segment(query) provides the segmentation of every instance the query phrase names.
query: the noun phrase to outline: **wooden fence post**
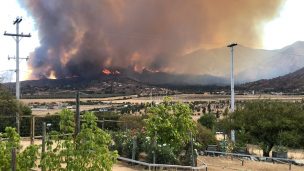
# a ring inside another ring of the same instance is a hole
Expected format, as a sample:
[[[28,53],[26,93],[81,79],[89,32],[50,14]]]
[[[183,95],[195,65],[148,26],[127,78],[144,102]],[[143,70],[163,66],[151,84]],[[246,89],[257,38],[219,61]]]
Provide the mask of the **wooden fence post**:
[[[42,138],[42,148],[41,157],[41,161],[43,159],[45,155],[46,145],[46,124],[44,121],[43,123]],[[43,165],[41,169],[43,171],[45,171],[45,167]]]
[[[31,118],[31,128],[30,126],[31,130],[31,135],[30,133],[31,139],[31,144],[32,146],[35,142],[34,143],[35,137],[35,116],[32,115]]]
[[[12,148],[11,155],[12,156],[11,163],[11,167],[12,171],[16,171],[16,149],[14,148]]]

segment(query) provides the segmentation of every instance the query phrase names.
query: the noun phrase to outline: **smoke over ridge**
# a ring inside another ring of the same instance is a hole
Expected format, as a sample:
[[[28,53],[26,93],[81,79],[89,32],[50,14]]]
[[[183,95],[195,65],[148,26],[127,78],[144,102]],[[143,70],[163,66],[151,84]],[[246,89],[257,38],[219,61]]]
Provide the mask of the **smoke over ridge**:
[[[105,68],[118,68],[131,69],[139,72],[145,69],[177,73],[196,73],[203,74],[203,71],[193,71],[191,64],[195,65],[196,61],[189,61],[186,66],[183,62],[187,53],[200,48],[210,48],[224,46],[232,40],[236,40],[242,44],[249,46],[260,47],[262,27],[264,23],[275,17],[283,2],[278,0],[164,0],[53,0],[20,0],[20,4],[31,14],[36,22],[41,44],[31,55],[30,66],[33,72],[31,78],[42,78],[54,75],[58,78],[74,76],[87,76],[99,74]]]

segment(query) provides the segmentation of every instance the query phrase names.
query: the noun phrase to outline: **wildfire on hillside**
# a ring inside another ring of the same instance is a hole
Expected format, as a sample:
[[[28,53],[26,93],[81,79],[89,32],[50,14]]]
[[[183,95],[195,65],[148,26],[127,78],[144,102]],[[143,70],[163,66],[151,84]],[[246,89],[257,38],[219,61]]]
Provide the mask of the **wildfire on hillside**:
[[[108,69],[103,69],[102,72],[103,74],[108,75],[117,75],[121,73],[117,70],[112,71]]]
[[[57,79],[54,71],[51,71],[49,76],[48,79]]]
[[[29,67],[32,71],[30,79],[43,78],[64,78],[78,76],[95,76],[101,73],[101,67],[103,74],[119,74],[119,72],[103,68],[112,68],[133,69],[133,71],[141,73],[144,69],[152,71],[179,73],[205,73],[211,72],[200,65],[212,61],[212,57],[198,58],[191,60],[186,60],[184,55],[202,48],[213,48],[222,47],[232,40],[236,40],[245,45],[253,44],[257,46],[261,45],[263,24],[276,16],[284,0],[254,0],[248,1],[224,0],[193,0],[189,1],[179,0],[166,1],[162,0],[152,0],[148,1],[138,0],[92,0],[88,1],[78,0],[69,1],[57,0],[18,0],[34,19],[39,34],[40,44],[30,55]],[[219,65],[228,64],[224,59]]]

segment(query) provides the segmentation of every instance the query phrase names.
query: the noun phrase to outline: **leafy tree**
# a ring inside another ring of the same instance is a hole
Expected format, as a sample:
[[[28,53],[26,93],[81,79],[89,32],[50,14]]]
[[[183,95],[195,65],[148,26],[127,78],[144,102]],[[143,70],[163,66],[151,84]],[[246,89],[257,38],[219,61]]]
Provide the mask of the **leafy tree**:
[[[303,133],[304,121],[304,105],[300,103],[282,102],[278,101],[264,100],[258,100],[245,103],[245,105],[239,108],[222,122],[225,122],[226,130],[233,129],[238,130],[242,130],[242,134],[245,135],[247,142],[257,144],[262,148],[264,156],[268,156],[273,146],[278,145],[282,145],[292,147],[303,147],[304,138]]]
[[[1,85],[0,86],[0,116],[7,115],[15,115],[15,114],[18,110],[17,106],[17,102],[13,97],[10,92]]]
[[[38,146],[34,145],[31,145],[26,148],[22,151],[19,149],[21,149],[20,140],[20,135],[17,133],[15,128],[7,127],[6,126],[5,131],[2,135],[0,132],[0,141],[0,170],[10,170],[11,166],[11,162],[12,158],[11,153],[12,149],[15,148],[17,152],[17,170],[23,171],[27,171],[36,166],[35,160],[36,161],[38,157]],[[3,138],[7,139],[5,140],[1,140]]]
[[[151,144],[154,148],[155,151],[157,151],[156,147],[160,147],[166,149],[166,151],[170,151],[170,153],[166,153],[170,159],[171,156],[177,157],[184,146],[189,143],[190,139],[189,132],[195,132],[195,125],[193,121],[191,116],[192,112],[188,105],[179,103],[172,103],[169,99],[165,99],[165,103],[149,108],[148,115],[148,119],[146,119],[146,130],[147,134],[150,139]],[[167,161],[175,161],[175,159],[169,160]],[[154,141],[157,143],[153,145]]]
[[[4,87],[0,85],[0,131],[4,132],[6,127],[11,126],[15,126],[16,122],[16,118],[15,117],[17,112],[21,115],[19,116],[26,115],[31,115],[32,112],[30,108],[26,105],[20,102],[16,101],[16,100],[8,90]],[[29,118],[19,118],[22,120],[21,123],[21,130],[24,130],[24,132],[28,132],[29,130],[28,123],[29,125]]]
[[[205,114],[198,119],[198,121],[201,125],[206,127],[212,130],[213,130],[214,127],[216,123],[216,118],[214,114],[212,113],[208,113],[206,114]]]
[[[116,151],[110,151],[108,147],[112,141],[110,135],[97,127],[97,117],[91,112],[86,112],[83,116],[83,121],[81,126],[81,130],[74,140],[73,136],[74,126],[74,114],[69,110],[63,110],[60,114],[61,119],[60,124],[60,133],[55,132],[51,132],[50,137],[47,142],[47,151],[43,155],[41,162],[41,166],[45,167],[48,170],[77,170],[81,171],[92,170],[99,170],[110,171],[118,156]]]

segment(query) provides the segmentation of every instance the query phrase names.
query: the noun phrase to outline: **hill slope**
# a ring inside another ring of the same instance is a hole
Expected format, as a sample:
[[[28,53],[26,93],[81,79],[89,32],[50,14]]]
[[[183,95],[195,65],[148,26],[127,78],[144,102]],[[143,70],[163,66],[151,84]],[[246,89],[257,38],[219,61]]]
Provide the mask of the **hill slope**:
[[[267,91],[272,91],[291,92],[304,92],[304,68],[302,68],[292,73],[282,76],[277,77],[272,79],[255,81],[256,82],[251,82],[240,86],[240,88],[248,90]]]

